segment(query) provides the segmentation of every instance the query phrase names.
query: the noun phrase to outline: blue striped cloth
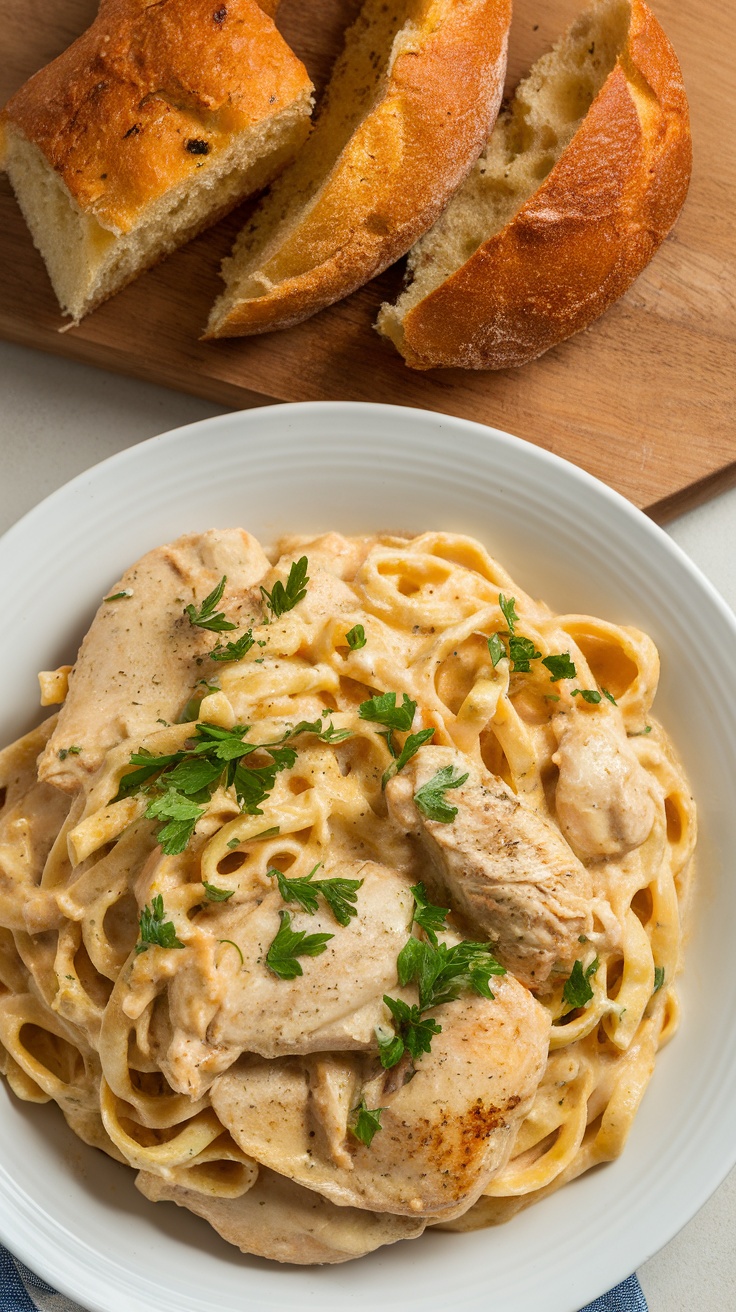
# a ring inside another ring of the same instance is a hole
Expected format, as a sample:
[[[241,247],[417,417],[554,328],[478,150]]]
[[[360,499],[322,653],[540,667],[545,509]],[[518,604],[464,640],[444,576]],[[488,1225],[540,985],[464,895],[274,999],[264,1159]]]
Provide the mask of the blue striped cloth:
[[[85,1312],[82,1308],[65,1296],[58,1293],[0,1246],[0,1312]],[[647,1312],[647,1305],[636,1275],[632,1276],[609,1293],[597,1299],[580,1312]]]

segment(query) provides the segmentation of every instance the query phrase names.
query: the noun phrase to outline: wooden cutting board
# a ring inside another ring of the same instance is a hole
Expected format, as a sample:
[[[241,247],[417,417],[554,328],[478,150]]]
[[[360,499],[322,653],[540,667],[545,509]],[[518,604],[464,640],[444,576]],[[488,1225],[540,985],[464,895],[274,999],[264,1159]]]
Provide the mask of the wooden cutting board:
[[[736,291],[736,89],[731,68],[736,42],[736,5],[718,0],[653,0],[654,7],[680,56],[691,103],[695,157],[692,189],[676,229],[630,292],[592,328],[521,369],[488,374],[456,370],[413,373],[371,329],[378,305],[401,286],[399,265],[351,297],[290,331],[206,345],[196,340],[220,286],[218,268],[245,216],[242,209],[152,270],[77,327],[60,334],[61,319],[41,261],[33,246],[5,178],[0,181],[0,337],[190,392],[237,408],[277,400],[340,399],[389,402],[424,407],[495,425],[535,442],[583,466],[662,520],[736,480],[735,388]],[[57,54],[91,21],[96,7],[92,0],[0,0],[3,46],[0,74],[0,103],[34,71]],[[357,8],[356,0],[283,0],[278,23],[320,87],[340,43],[342,30]],[[516,0],[509,61],[510,87],[581,7],[585,0]]]

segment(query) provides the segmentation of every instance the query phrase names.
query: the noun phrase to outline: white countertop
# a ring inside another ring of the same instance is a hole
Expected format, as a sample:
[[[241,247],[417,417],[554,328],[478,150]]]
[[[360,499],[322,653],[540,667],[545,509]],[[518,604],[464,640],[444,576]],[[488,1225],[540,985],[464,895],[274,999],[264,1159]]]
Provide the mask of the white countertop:
[[[224,412],[221,407],[148,384],[136,382],[0,342],[0,451],[2,458],[0,486],[0,533],[49,493],[81,471],[135,442],[178,426]],[[651,1312],[730,1312],[736,1308],[736,1170],[688,1226],[638,1272]],[[736,493],[736,488],[672,522],[666,529],[702,570],[736,610]]]

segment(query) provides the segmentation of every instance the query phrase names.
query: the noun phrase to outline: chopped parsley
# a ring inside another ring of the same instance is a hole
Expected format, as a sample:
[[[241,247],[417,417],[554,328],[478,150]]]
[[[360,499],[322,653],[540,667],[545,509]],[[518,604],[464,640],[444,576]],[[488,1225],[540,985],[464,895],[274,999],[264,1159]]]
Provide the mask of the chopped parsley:
[[[444,795],[447,790],[461,787],[469,777],[468,773],[456,774],[453,765],[447,765],[441,769],[414,794],[414,801],[419,810],[429,819],[445,823],[451,823],[457,814],[457,808],[448,804]]]
[[[601,694],[598,690],[584,689],[573,689],[571,695],[574,696],[580,695],[586,703],[593,704],[598,704],[602,701]]]
[[[315,914],[318,907],[318,895],[322,896],[340,925],[347,926],[351,918],[357,915],[357,892],[362,886],[363,881],[336,877],[318,881],[313,878],[321,863],[317,863],[307,876],[291,879],[285,874],[277,869],[271,868],[266,872],[269,877],[276,877],[281,896],[285,902],[298,903],[308,914]]]
[[[366,641],[364,626],[360,624],[356,624],[349,630],[345,636],[348,647],[352,650],[357,650],[362,648],[366,645]]]
[[[79,745],[72,745],[67,748],[63,748],[58,751],[58,758],[63,761],[70,755],[79,755],[82,751],[82,747]]]
[[[174,855],[184,851],[193,833],[197,822],[205,812],[206,807],[199,805],[173,788],[168,788],[164,793],[151,799],[145,812],[146,818],[166,821],[157,832],[157,840],[165,854]]]
[[[235,948],[240,958],[241,966],[245,965],[244,964],[244,959],[242,951],[237,943],[232,940],[227,939],[223,939],[218,941],[220,944],[229,945]]]
[[[133,594],[133,589],[125,589],[119,591],[104,598],[102,602],[106,603],[113,602],[118,600],[130,598]]]
[[[550,681],[558,681],[562,679],[570,679],[576,677],[577,672],[575,665],[571,659],[569,653],[550,655],[542,659],[542,663],[550,672]]]
[[[511,635],[509,639],[509,655],[513,663],[511,673],[529,673],[531,669],[530,660],[541,657],[541,652],[537,651],[535,645],[530,639],[517,635]]]
[[[651,725],[647,725],[643,730],[629,733],[628,736],[629,737],[645,736],[651,732]]]
[[[397,694],[393,692],[387,692],[375,696],[360,704],[358,709],[360,718],[369,721],[381,724],[392,730],[409,731],[412,725],[417,706],[416,702],[410,699],[405,692],[402,696],[402,701],[400,705],[396,705]]]
[[[424,1016],[426,1011],[458,998],[462,992],[468,991],[490,999],[494,997],[489,986],[490,975],[505,975],[505,969],[495,958],[487,945],[464,940],[450,949],[444,944],[426,943],[412,937],[406,943],[397,960],[398,981],[402,987],[415,983],[418,988],[419,1002],[412,1005],[385,995],[383,1000],[395,1021],[395,1033],[376,1031],[381,1063],[387,1069],[396,1065],[407,1050],[414,1061],[423,1053],[430,1053],[432,1038],[443,1029],[434,1019]]]
[[[663,967],[659,966],[655,966],[654,973],[654,980],[653,995],[657,993],[662,987],[665,981],[665,971]]]
[[[335,935],[322,933],[307,935],[305,931],[292,931],[291,926],[291,918],[288,911],[282,910],[280,914],[281,923],[279,931],[269,947],[266,957],[266,964],[279,978],[290,980],[302,975],[303,971],[297,957],[302,956],[316,957],[325,951],[327,944]]]
[[[387,1109],[383,1107],[369,1109],[363,1097],[360,1103],[352,1112],[349,1127],[352,1134],[366,1146],[370,1147],[375,1134],[381,1130],[380,1118],[382,1113]]]
[[[211,903],[223,903],[230,899],[234,894],[234,890],[230,890],[222,889],[206,881],[202,881],[207,901]]]
[[[415,903],[413,918],[413,922],[421,927],[434,947],[438,946],[437,933],[446,930],[446,918],[449,912],[449,908],[434,905],[429,901],[424,884],[420,882],[411,888]]]
[[[192,626],[198,627],[215,632],[234,630],[237,626],[226,618],[224,613],[216,610],[223,595],[228,576],[223,575],[219,582],[213,590],[204,600],[199,608],[192,604],[187,605],[184,612],[188,617]]]
[[[391,738],[392,731],[388,730],[385,736],[391,754],[394,758],[383,774],[381,783],[382,789],[386,787],[387,782],[396,774],[402,770],[418,751],[420,747],[431,740],[435,732],[435,728],[429,728],[408,735],[400,752],[397,757]]]
[[[498,665],[499,661],[507,655],[502,641],[498,633],[494,632],[487,640],[489,652],[494,669]]]
[[[515,610],[515,598],[508,598],[507,600],[501,592],[498,598],[500,608],[506,620],[510,635],[513,635],[515,631],[515,625],[519,618]]]
[[[610,691],[603,687],[601,687],[601,691],[606,698],[614,705],[618,704],[614,696],[610,692]]]
[[[136,945],[135,952],[139,954],[147,950],[149,946],[158,946],[168,949],[182,949],[185,945],[177,938],[174,923],[166,920],[162,895],[153,896],[150,907],[146,904],[139,915],[139,941]]]
[[[594,996],[589,980],[594,976],[599,967],[599,960],[597,956],[587,968],[584,968],[580,960],[576,960],[570,975],[566,981],[563,990],[563,999],[570,1009],[584,1007]]]
[[[218,643],[209,653],[210,658],[218,662],[235,661],[241,660],[253,646],[255,641],[250,628],[240,638],[234,641],[229,641],[224,645]]]
[[[261,593],[274,618],[278,618],[286,612],[294,608],[298,602],[304,599],[309,579],[307,572],[308,568],[308,558],[305,555],[291,565],[288,577],[285,585],[280,581],[275,582],[270,593],[261,585]]]

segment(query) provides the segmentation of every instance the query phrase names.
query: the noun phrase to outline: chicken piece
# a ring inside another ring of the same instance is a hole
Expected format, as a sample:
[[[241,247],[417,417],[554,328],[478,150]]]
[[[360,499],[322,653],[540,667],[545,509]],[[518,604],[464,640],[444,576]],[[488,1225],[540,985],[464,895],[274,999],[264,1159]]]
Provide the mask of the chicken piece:
[[[291,980],[278,977],[266,963],[267,953],[280,928],[279,912],[286,908],[275,886],[256,903],[218,908],[217,932],[182,961],[168,988],[170,1042],[156,1057],[172,1087],[197,1099],[215,1076],[230,1066],[245,1051],[269,1058],[334,1049],[362,1051],[373,1046],[375,1026],[384,1020],[383,994],[397,985],[397,956],[406,941],[414,905],[408,879],[377,863],[341,863],[339,875],[364,881],[357,895],[357,915],[343,928],[322,901],[314,916],[290,905],[292,931],[333,934],[321,956],[298,958],[304,974]],[[227,941],[235,942],[243,957],[243,963]]]
[[[282,1262],[305,1265],[347,1261],[399,1240],[418,1237],[425,1228],[426,1219],[383,1215],[348,1207],[338,1207],[319,1195],[265,1169],[261,1169],[255,1185],[246,1193],[234,1199],[214,1197],[168,1183],[159,1176],[141,1171],[136,1178],[137,1188],[151,1201],[172,1201],[205,1219],[228,1242],[248,1253]]]
[[[655,813],[649,778],[628,740],[620,714],[613,708],[608,711],[580,712],[554,716],[553,725],[559,748],[552,759],[560,767],[555,796],[557,818],[563,833],[573,850],[583,861],[625,853],[641,845],[651,832]]]
[[[375,1057],[293,1058],[269,1063],[248,1057],[214,1083],[210,1094],[216,1114],[248,1156],[341,1205],[406,1216],[453,1217],[468,1209],[508,1158],[517,1125],[528,1111],[546,1063],[550,1025],[549,1014],[512,976],[493,980],[494,1000],[472,995],[439,1006],[433,1014],[443,1030],[433,1038],[431,1052],[419,1058],[415,1067],[383,1071]],[[333,1087],[338,1086],[334,1110],[343,1111],[342,1146],[350,1160],[343,1166],[325,1142],[324,1125],[326,1063],[334,1066]],[[349,1115],[363,1097],[370,1108],[382,1107],[381,1127],[368,1148],[349,1131]],[[340,1075],[351,1096],[343,1097]]]
[[[198,606],[226,574],[228,582],[219,606],[233,623],[245,626],[259,605],[254,587],[271,566],[257,541],[241,529],[230,529],[188,535],[148,553],[111,586],[108,595],[131,592],[118,600],[103,602],[85,638],[69,680],[69,693],[39,764],[39,778],[67,792],[76,792],[100,766],[108,750],[127,738],[138,739],[158,727],[158,721],[176,722],[203,673],[202,659],[215,646],[218,634],[192,625],[183,608],[192,601]],[[68,755],[70,746],[81,749]]]
[[[591,930],[591,879],[554,825],[527,807],[500,779],[482,770],[455,748],[424,746],[401,773],[388,782],[385,794],[393,821],[417,839],[426,858],[425,883],[436,900],[445,900],[467,924],[474,937],[491,939],[504,965],[528,988],[543,989],[554,966],[568,973],[575,959],[579,936]],[[457,774],[468,774],[467,783],[447,793],[447,802],[458,809],[451,824],[426,818],[415,805],[414,794],[445,766],[452,766]]]

